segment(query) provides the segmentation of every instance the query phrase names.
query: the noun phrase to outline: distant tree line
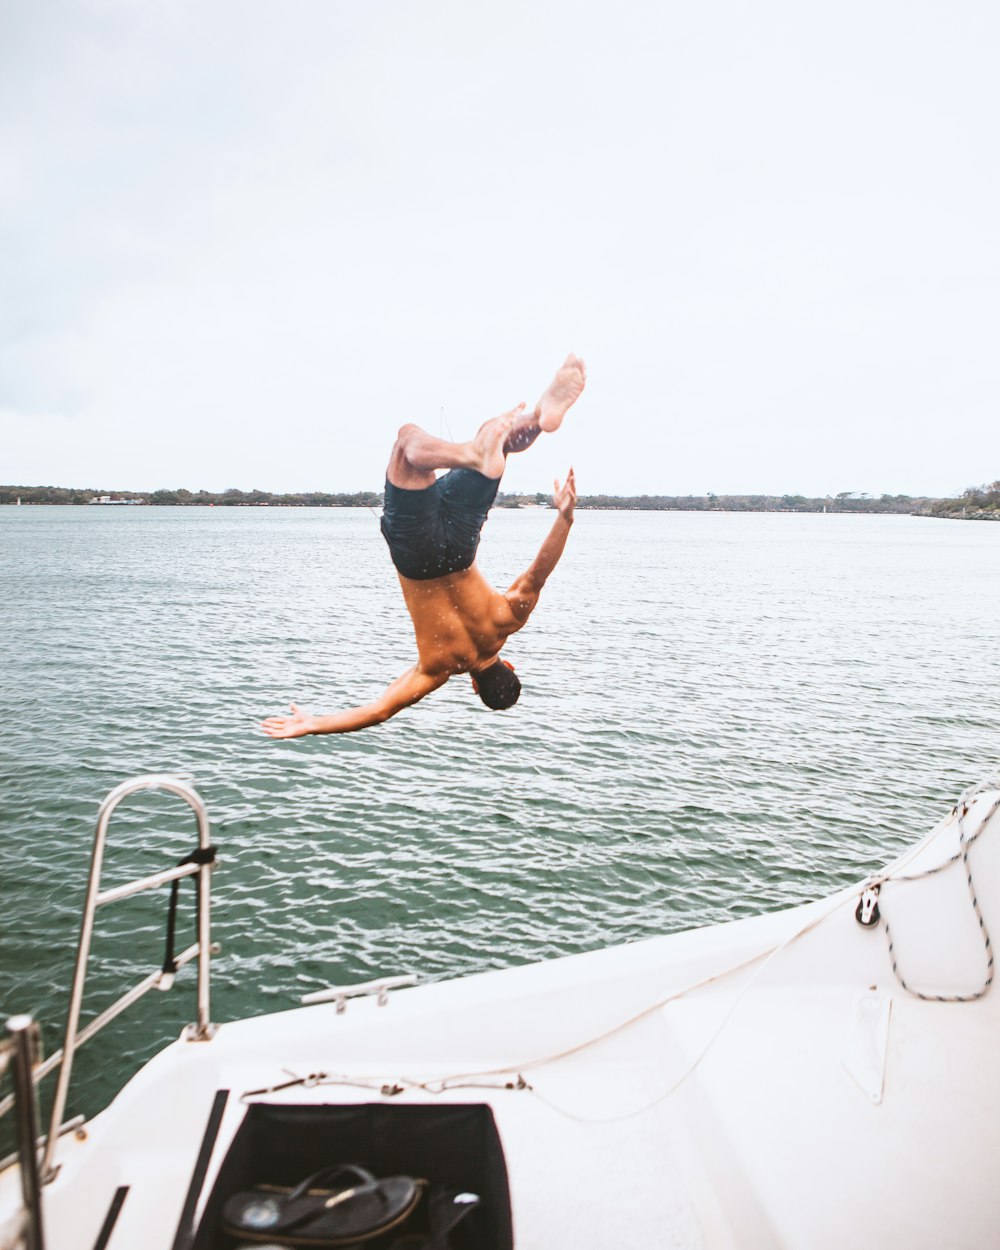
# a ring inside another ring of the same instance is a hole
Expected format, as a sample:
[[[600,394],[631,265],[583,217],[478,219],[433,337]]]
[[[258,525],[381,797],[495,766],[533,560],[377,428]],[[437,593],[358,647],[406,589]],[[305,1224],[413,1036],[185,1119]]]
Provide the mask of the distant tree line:
[[[825,497],[807,497],[800,495],[720,495],[710,492],[705,496],[639,495],[584,495],[577,502],[581,509],[672,511],[834,512],[914,514],[936,516],[1000,519],[1000,480],[984,486],[968,488],[958,500],[883,494],[878,496],[848,491]],[[140,500],[149,505],[180,506],[373,507],[382,505],[383,493],[370,491],[331,493],[315,491],[281,494],[258,490],[242,491],[234,488],[219,492],[162,489],[150,492],[53,487],[0,486],[0,504],[72,504],[87,504],[103,495],[118,500]],[[551,497],[543,492],[522,494],[502,492],[497,495],[498,507],[513,508],[550,505]]]
[[[933,500],[927,498],[885,494],[877,496],[856,492],[842,492],[834,496],[810,497],[799,495],[718,495],[711,492],[704,496],[664,496],[658,495],[622,496],[582,496],[579,500],[579,507],[601,509],[725,511],[897,513],[908,514],[924,511]]]
[[[44,487],[0,486],[0,504],[16,504],[19,498],[25,503],[70,504],[85,504],[98,493],[109,493],[104,491],[70,488]]]
[[[968,487],[958,498],[935,501],[929,508],[929,515],[955,518],[1000,520],[1000,479],[989,484],[975,487]]]
[[[138,499],[147,504],[165,506],[291,506],[359,507],[379,505],[382,501],[382,492],[325,493],[321,492],[305,492],[290,494],[277,494],[258,490],[244,491],[234,489],[218,492],[162,489],[150,492],[49,487],[0,486],[0,504],[16,504],[19,498],[23,504],[88,504],[97,497],[106,496],[113,500]]]

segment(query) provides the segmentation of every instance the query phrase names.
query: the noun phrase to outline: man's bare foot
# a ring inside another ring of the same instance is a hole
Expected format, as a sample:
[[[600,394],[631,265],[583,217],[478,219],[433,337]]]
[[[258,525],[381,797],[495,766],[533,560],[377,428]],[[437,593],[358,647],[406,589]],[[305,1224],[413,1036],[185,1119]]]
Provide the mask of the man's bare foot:
[[[536,415],[532,413],[515,423],[506,437],[503,448],[505,454],[522,452],[532,445],[542,431]]]
[[[505,446],[508,435],[524,415],[526,404],[522,403],[509,412],[485,422],[480,428],[471,443],[471,459],[469,467],[474,468],[488,478],[501,479],[505,466]]]
[[[585,387],[586,373],[584,362],[571,354],[557,373],[551,385],[539,401],[532,413],[523,415],[514,422],[504,444],[504,454],[521,452],[529,448],[543,431],[550,432],[558,428],[566,412]]]
[[[535,413],[540,431],[551,432],[559,428],[566,413],[583,391],[586,380],[586,369],[582,359],[570,354],[559,369],[553,380],[536,405]]]

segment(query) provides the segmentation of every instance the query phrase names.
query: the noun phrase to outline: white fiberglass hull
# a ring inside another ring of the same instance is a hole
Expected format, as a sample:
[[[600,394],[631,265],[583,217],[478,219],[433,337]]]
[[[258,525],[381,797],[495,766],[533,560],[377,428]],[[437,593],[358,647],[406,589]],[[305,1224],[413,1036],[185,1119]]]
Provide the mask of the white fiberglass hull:
[[[863,928],[854,918],[860,887],[804,907],[579,956],[392,993],[385,1007],[368,998],[350,1001],[344,1014],[327,1004],[226,1024],[210,1042],[177,1041],[149,1063],[87,1127],[84,1140],[69,1136],[59,1144],[59,1175],[43,1192],[49,1250],[93,1247],[117,1189],[129,1188],[108,1244],[111,1250],[171,1250],[210,1109],[218,1089],[230,1091],[204,1184],[204,1198],[251,1100],[290,1103],[489,1103],[506,1155],[517,1250],[604,1250],[608,1247],[940,1248],[983,1247],[1000,1240],[1000,1195],[991,1174],[1000,1146],[1000,1088],[995,1057],[1000,1036],[1000,997],[990,993],[970,1002],[931,1002],[905,992],[894,972],[884,928]],[[899,971],[912,988],[952,995],[974,994],[986,980],[988,950],[968,893],[955,813],[889,870],[879,901],[890,927]],[[1000,812],[990,815],[1000,795],[988,791],[972,800],[962,826],[967,837],[984,827],[967,852],[984,923],[1000,917]],[[0,1227],[19,1199],[17,1170],[0,1175]],[[289,1074],[322,1079],[242,1097],[289,1081]]]

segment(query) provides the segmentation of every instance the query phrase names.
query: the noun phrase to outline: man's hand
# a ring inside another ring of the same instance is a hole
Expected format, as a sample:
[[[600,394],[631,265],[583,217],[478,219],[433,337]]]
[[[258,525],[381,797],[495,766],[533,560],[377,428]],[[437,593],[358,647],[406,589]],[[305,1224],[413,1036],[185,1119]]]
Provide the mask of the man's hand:
[[[292,715],[288,717],[273,716],[263,721],[261,727],[264,733],[273,738],[291,738],[308,735],[317,731],[316,718],[293,703],[289,705]]]
[[[325,715],[311,715],[294,704],[290,705],[292,715],[288,717],[270,717],[262,722],[260,729],[271,738],[290,738],[308,735],[353,732],[382,723],[444,684],[448,679],[448,673],[429,675],[416,666],[395,681],[372,703]]]
[[[557,478],[554,483],[553,503],[559,512],[560,516],[570,524],[573,519],[574,511],[577,500],[575,484],[575,471],[571,466],[565,482],[561,487]]]

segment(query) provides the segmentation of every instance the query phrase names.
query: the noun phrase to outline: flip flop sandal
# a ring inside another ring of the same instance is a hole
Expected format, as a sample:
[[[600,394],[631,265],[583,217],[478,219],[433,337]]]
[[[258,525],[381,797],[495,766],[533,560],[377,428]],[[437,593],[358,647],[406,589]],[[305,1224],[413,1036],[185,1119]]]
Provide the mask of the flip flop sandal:
[[[426,1182],[403,1175],[378,1179],[361,1167],[345,1164],[321,1169],[292,1189],[260,1184],[252,1190],[239,1192],[226,1201],[221,1220],[222,1231],[245,1240],[318,1248],[346,1246],[369,1240],[403,1223],[420,1201]]]

